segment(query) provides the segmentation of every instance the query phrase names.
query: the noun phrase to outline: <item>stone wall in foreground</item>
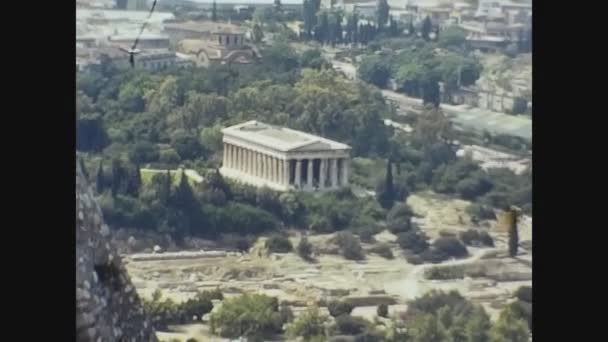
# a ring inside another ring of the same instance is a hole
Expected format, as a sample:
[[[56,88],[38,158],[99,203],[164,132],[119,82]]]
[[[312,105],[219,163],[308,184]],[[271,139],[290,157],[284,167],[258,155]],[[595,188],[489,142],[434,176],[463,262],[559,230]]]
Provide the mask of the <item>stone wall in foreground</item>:
[[[93,193],[89,186],[78,164],[76,181],[76,325],[77,341],[130,342],[138,342],[157,341],[153,328],[143,310],[142,305],[118,255],[110,244],[109,236],[110,232],[108,227],[103,221],[100,207],[93,197]]]

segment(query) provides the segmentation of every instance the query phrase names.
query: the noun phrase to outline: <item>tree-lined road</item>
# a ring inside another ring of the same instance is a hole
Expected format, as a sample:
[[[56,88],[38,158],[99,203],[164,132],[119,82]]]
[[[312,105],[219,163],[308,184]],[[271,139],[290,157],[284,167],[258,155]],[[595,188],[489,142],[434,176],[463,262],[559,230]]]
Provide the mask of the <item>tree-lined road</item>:
[[[466,106],[455,106],[442,104],[441,108],[454,124],[456,128],[466,131],[482,132],[486,131],[492,134],[499,134],[520,137],[530,142],[532,138],[532,120],[526,117],[510,115],[504,113],[500,113],[478,108],[469,108]],[[396,105],[398,114],[405,115],[409,112],[420,113],[422,109],[422,100],[409,97],[403,94],[388,90],[380,90],[385,98]],[[354,64],[333,60],[331,62],[335,69],[342,72],[350,79],[357,79],[357,72]]]

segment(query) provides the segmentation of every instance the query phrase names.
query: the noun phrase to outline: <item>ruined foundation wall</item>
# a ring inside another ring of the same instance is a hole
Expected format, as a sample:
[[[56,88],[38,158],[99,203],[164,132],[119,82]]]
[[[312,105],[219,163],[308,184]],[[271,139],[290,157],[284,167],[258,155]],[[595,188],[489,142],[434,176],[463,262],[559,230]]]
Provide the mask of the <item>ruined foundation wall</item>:
[[[76,325],[77,341],[95,341],[112,342],[116,341],[137,342],[157,341],[154,331],[143,310],[142,305],[117,253],[110,244],[109,236],[110,232],[108,227],[103,221],[100,207],[93,197],[93,193],[89,186],[78,164],[76,178]]]

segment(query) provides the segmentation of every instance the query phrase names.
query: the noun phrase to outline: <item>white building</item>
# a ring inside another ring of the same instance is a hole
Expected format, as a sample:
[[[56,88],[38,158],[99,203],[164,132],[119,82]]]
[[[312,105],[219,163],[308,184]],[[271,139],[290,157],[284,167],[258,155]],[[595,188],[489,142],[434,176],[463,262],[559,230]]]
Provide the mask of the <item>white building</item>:
[[[266,124],[256,121],[251,121],[226,128],[222,131],[224,144],[223,165],[220,171],[223,176],[245,183],[260,187],[264,186],[281,191],[293,189],[308,191],[320,191],[337,188],[348,185],[350,161],[350,146],[324,138],[291,129]]]

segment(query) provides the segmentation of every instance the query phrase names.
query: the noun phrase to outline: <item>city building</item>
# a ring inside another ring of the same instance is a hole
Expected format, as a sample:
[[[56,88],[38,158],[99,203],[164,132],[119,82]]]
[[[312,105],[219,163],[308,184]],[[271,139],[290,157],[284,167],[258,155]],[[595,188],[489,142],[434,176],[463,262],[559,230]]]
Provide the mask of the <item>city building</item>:
[[[168,49],[170,46],[170,40],[168,36],[163,35],[151,34],[147,34],[145,33],[140,36],[139,41],[137,45],[138,49]],[[127,47],[127,48],[131,46],[137,37],[134,31],[134,34],[115,35],[108,37],[108,41],[109,45]]]
[[[120,68],[130,68],[129,57],[125,52],[116,47],[97,47],[93,48],[76,48],[76,62],[77,70],[81,71],[92,70],[99,67],[103,58],[107,58],[111,62]],[[185,56],[178,56],[175,52],[165,49],[150,49],[142,50],[135,58],[135,67],[154,71],[174,67],[190,67],[194,65],[193,61]]]
[[[350,162],[350,146],[310,134],[282,127],[265,124],[257,121],[250,121],[223,129],[223,164],[220,171],[223,176],[248,184],[260,187],[264,186],[281,191],[286,191],[291,189],[307,191],[320,191],[339,188],[348,185]]]
[[[212,64],[229,64],[233,63],[244,64],[252,63],[258,59],[260,55],[256,48],[247,44],[245,37],[245,31],[235,25],[222,23],[208,22],[188,22],[184,23],[173,23],[165,25],[165,32],[171,36],[173,40],[179,40],[176,50],[181,53],[190,55],[195,57],[197,65],[206,67]]]

